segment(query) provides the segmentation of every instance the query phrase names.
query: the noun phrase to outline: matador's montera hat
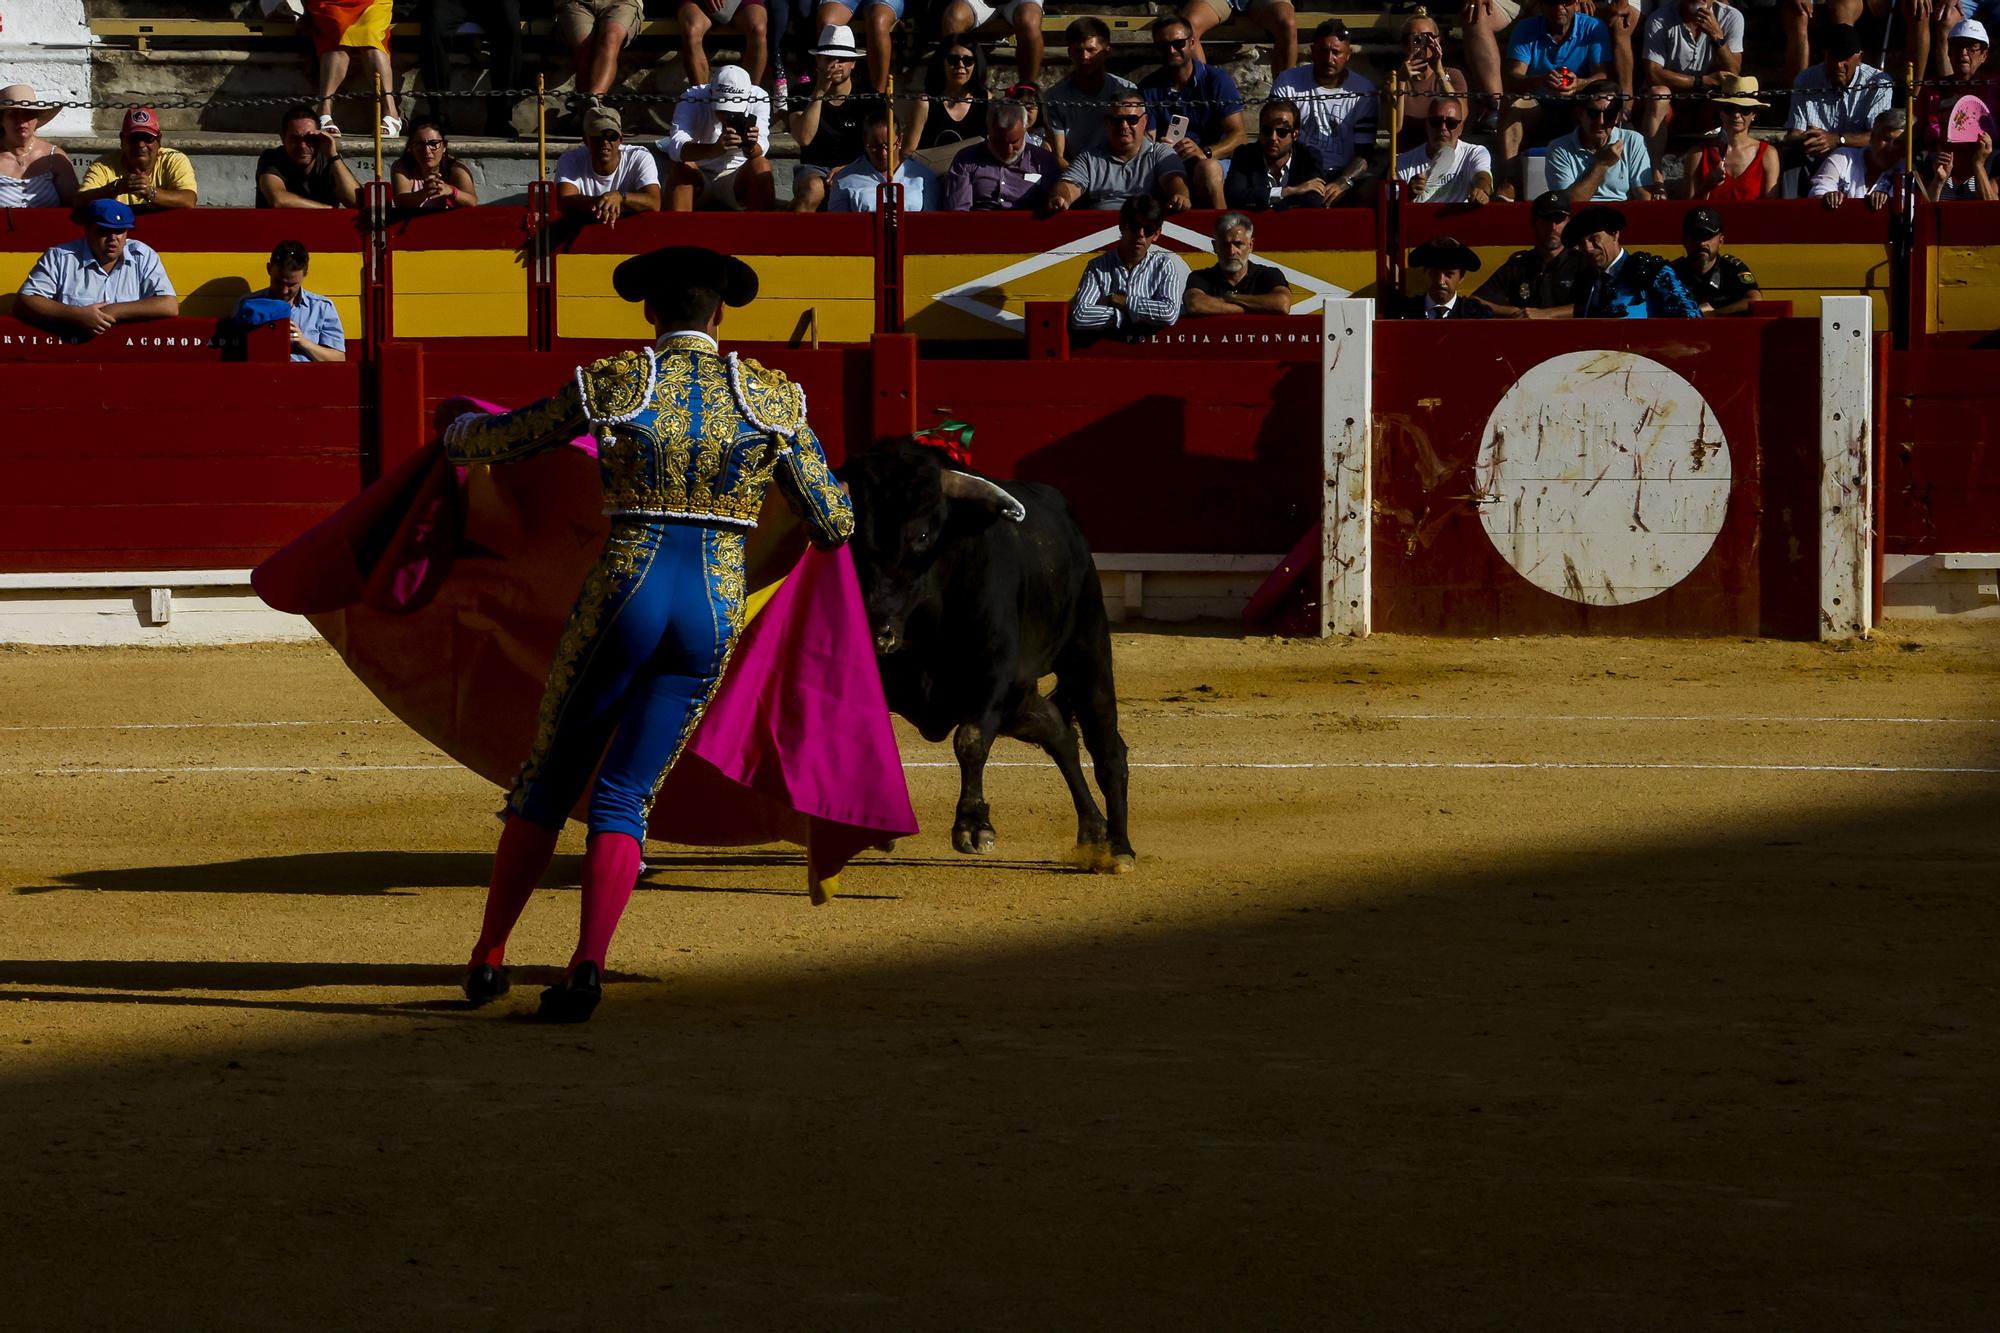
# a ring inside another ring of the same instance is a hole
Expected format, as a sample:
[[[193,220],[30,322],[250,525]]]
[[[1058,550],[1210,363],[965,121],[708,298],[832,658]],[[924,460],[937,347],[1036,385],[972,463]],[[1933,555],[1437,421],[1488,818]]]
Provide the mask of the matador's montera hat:
[[[756,271],[738,258],[701,247],[670,246],[624,260],[614,269],[612,281],[615,291],[623,300],[636,303],[692,288],[702,288],[716,292],[726,306],[743,307],[755,298],[759,286]]]

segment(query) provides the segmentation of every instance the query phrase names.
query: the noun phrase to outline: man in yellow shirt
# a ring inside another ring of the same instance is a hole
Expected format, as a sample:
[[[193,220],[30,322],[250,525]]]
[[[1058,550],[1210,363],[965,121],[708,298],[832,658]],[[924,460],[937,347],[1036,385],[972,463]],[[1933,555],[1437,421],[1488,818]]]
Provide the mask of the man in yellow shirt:
[[[135,210],[193,208],[197,203],[196,177],[189,159],[181,151],[162,146],[158,117],[152,108],[138,107],[127,111],[121,128],[121,151],[101,158],[87,170],[75,201],[78,210],[97,200],[107,198],[122,202]]]

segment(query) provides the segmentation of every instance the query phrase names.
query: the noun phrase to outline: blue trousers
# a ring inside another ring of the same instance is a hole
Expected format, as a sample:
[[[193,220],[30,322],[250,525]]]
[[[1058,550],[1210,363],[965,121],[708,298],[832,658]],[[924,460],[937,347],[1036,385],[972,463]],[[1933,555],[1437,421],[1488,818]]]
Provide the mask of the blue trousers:
[[[589,833],[621,832],[643,842],[652,803],[664,775],[677,760],[708,705],[743,620],[743,531],[663,520],[614,520],[604,551],[584,583],[561,637],[539,711],[536,739],[509,797],[507,810],[543,827],[560,830],[588,786]]]

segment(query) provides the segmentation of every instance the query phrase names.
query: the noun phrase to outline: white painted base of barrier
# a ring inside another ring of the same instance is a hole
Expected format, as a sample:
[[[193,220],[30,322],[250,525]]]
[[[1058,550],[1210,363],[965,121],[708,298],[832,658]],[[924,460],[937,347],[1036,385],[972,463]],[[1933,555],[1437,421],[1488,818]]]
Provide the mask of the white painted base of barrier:
[[[1959,553],[1931,555],[1885,555],[1882,594],[1884,620],[1889,621],[1944,618],[2000,619],[2000,553]]]
[[[171,646],[311,640],[318,636],[306,619],[273,610],[251,591],[247,570],[199,570],[58,574],[0,574],[0,644],[63,646]]]
[[[1239,617],[1255,591],[1285,557],[1278,555],[1098,554],[1094,557],[1104,592],[1106,608],[1113,621],[1145,620],[1168,621]]]

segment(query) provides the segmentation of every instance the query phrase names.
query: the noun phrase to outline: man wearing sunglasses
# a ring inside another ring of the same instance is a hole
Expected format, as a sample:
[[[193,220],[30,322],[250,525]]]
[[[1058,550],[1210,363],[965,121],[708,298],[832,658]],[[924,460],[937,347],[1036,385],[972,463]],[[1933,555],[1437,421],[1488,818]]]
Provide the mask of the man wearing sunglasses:
[[[1073,207],[1088,209],[1121,209],[1130,200],[1141,197],[1157,199],[1167,215],[1185,211],[1191,203],[1183,160],[1167,145],[1147,139],[1144,130],[1146,115],[1144,98],[1136,92],[1119,96],[1104,113],[1105,145],[1074,157],[1050,196],[1048,207],[1054,213]]]
[[[80,212],[98,198],[113,198],[137,211],[194,208],[198,203],[196,178],[190,161],[181,151],[163,146],[158,118],[151,107],[135,107],[126,112],[121,129],[119,153],[103,156],[88,169],[73,203]]]
[[[1514,27],[1503,72],[1506,91],[1510,94],[1500,125],[1499,175],[1508,198],[1517,188],[1518,160],[1525,146],[1546,143],[1569,124],[1569,101],[1581,83],[1609,77],[1613,71],[1612,37],[1606,25],[1588,13],[1580,13],[1577,0],[1549,0],[1540,15],[1520,21]]]
[[[1396,158],[1395,178],[1408,184],[1412,201],[1422,203],[1485,205],[1492,198],[1493,184],[1490,155],[1483,146],[1462,142],[1461,135],[1466,113],[1465,102],[1455,97],[1433,98],[1426,119],[1426,144]]]
[[[1118,243],[1087,266],[1069,310],[1071,330],[1085,335],[1115,335],[1132,341],[1174,324],[1181,314],[1190,269],[1177,255],[1155,244],[1162,226],[1163,211],[1156,199],[1144,195],[1127,200],[1120,210]]]
[[[586,109],[583,116],[584,143],[563,153],[556,164],[557,208],[565,216],[614,226],[619,217],[631,213],[660,211],[661,189],[656,162],[649,151],[623,142],[621,117],[614,108],[597,104]]]
[[[1179,157],[1194,186],[1194,197],[1204,207],[1220,207],[1223,202],[1223,164],[1246,139],[1240,89],[1225,71],[1197,60],[1193,51],[1194,35],[1188,20],[1174,15],[1155,22],[1152,38],[1163,67],[1139,83],[1150,115],[1150,135],[1170,147]]]
[[[1378,114],[1375,83],[1350,67],[1352,49],[1348,28],[1343,20],[1330,17],[1315,28],[1308,64],[1288,70],[1273,82],[1272,97],[1288,99],[1298,106],[1300,142],[1319,158],[1328,174],[1327,205],[1359,200],[1358,181],[1373,170]]]
[[[1577,129],[1550,144],[1547,155],[1548,186],[1566,193],[1574,204],[1653,199],[1664,194],[1643,137],[1620,125],[1626,100],[1615,81],[1601,80],[1586,87],[1574,106]]]
[[[1287,99],[1273,98],[1260,111],[1260,135],[1257,143],[1241,146],[1229,161],[1225,185],[1228,207],[1241,213],[1302,207],[1324,207],[1328,201],[1329,183],[1327,170],[1312,149],[1299,140],[1299,108]]]
[[[1701,318],[1701,311],[1664,258],[1653,253],[1624,250],[1620,236],[1627,220],[1620,211],[1600,206],[1580,209],[1565,227],[1563,245],[1582,254],[1596,270],[1592,278],[1579,285],[1574,314],[1575,318]]]

